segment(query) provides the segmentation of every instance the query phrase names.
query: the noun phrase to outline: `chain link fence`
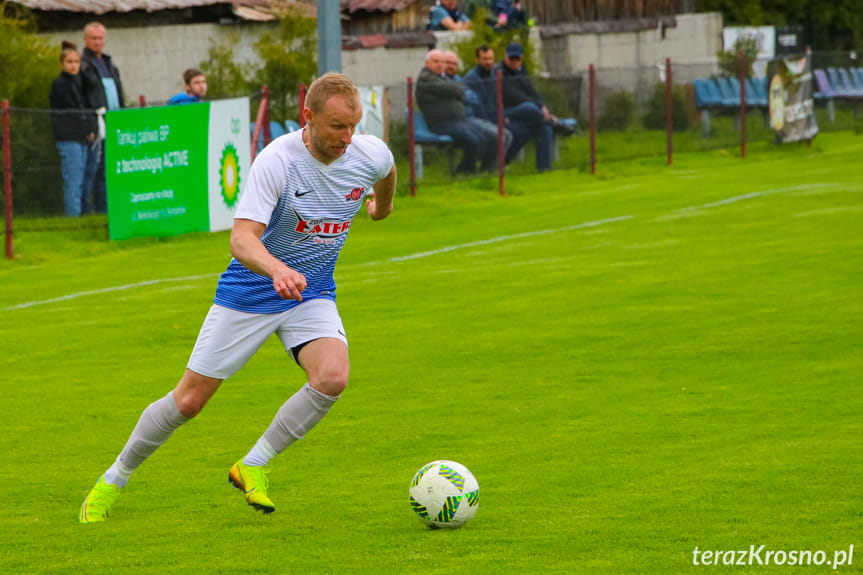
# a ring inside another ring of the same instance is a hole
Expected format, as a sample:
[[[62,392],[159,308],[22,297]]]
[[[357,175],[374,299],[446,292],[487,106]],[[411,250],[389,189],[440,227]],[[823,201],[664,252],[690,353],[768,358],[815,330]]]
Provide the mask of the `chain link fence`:
[[[542,104],[563,123],[557,126],[541,117],[513,114],[514,101],[504,103],[504,133],[498,131],[497,121],[497,79],[469,80],[439,80],[441,94],[429,98],[427,78],[418,76],[398,85],[384,86],[388,112],[385,132],[399,169],[399,194],[422,193],[422,185],[480,178],[479,186],[497,187],[491,180],[500,177],[499,156],[504,156],[504,175],[534,173],[546,170],[602,168],[604,164],[635,159],[726,148],[740,148],[742,133],[746,142],[774,142],[774,132],[770,126],[766,78],[745,79],[742,87],[736,78],[723,78],[716,64],[678,65],[671,61],[670,74],[665,64],[646,67],[602,69],[582,72],[561,77],[530,77],[529,82],[536,93],[535,103]],[[11,150],[11,190],[17,229],[27,229],[28,219],[53,218],[47,228],[63,226],[63,180],[52,128],[52,111],[11,106],[8,121]],[[859,111],[863,98],[863,65],[853,53],[812,53],[810,62],[815,76],[815,108],[820,131],[861,130],[863,123]],[[705,81],[721,90],[722,102],[705,103],[698,91]],[[502,95],[525,89],[522,79],[501,78]],[[468,93],[492,94],[496,104],[477,107]],[[251,115],[255,119],[261,94],[253,96]],[[447,90],[447,83],[460,83],[470,90]],[[740,91],[746,89],[745,114],[741,114]],[[285,131],[296,129],[296,121],[289,118]],[[160,105],[141,98],[135,105]],[[500,154],[499,139],[511,146]],[[518,90],[506,82],[519,83]]]

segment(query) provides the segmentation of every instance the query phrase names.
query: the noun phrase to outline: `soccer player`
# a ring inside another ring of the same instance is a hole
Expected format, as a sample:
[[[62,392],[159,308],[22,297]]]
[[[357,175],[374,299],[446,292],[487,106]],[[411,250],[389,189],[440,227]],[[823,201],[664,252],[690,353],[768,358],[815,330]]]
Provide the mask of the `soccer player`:
[[[309,381],[282,405],[269,427],[249,452],[230,468],[229,481],[244,492],[247,504],[268,514],[276,509],[268,494],[268,465],[273,457],[301,438],[325,416],[347,385],[349,370],[347,339],[335,302],[334,266],[364,197],[367,211],[372,220],[384,219],[392,212],[397,173],[388,146],[374,136],[353,134],[362,116],[360,96],[352,82],[344,75],[329,72],[310,85],[304,107],[305,129],[278,138],[257,157],[240,200],[230,240],[232,261],[219,280],[213,304],[204,322],[184,374],[174,390],[145,409],[121,453],[88,494],[79,512],[80,523],[102,522],[133,471],[181,426],[199,413],[224,380],[236,373],[274,332],[287,351],[306,373]]]

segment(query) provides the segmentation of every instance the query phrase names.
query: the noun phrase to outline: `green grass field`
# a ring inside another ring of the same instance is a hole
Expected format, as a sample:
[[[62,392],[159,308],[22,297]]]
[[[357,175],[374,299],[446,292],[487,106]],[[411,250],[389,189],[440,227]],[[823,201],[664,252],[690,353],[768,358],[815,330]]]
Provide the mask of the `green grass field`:
[[[602,166],[596,178],[575,170],[511,178],[504,199],[491,179],[420,188],[417,198],[399,197],[393,217],[380,223],[358,216],[337,270],[339,305],[351,343],[352,377],[347,392],[320,426],[274,461],[271,494],[279,510],[269,517],[256,513],[226,483],[228,469],[256,441],[284,400],[306,381],[274,337],[238,375],[225,383],[208,407],[138,470],[103,524],[79,526],[77,511],[91,485],[114,460],[145,405],[169,392],[181,374],[228,257],[228,233],[108,244],[102,230],[23,232],[16,238],[19,259],[0,264],[0,387],[3,502],[0,523],[0,567],[7,573],[764,573],[828,573],[832,566],[693,566],[693,550],[823,550],[828,561],[853,544],[858,553],[837,571],[859,572],[863,563],[863,424],[863,161],[863,138],[848,133],[819,136],[814,145],[759,149],[744,161],[724,151],[676,157],[673,169],[662,158]],[[419,466],[438,458],[459,460],[473,470],[482,490],[475,520],[459,531],[435,531],[424,528],[408,506],[407,486]]]

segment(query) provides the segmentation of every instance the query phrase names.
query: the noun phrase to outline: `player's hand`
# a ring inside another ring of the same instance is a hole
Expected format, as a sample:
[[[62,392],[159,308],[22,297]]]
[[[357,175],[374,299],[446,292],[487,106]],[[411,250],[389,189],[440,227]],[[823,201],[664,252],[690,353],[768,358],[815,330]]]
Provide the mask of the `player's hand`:
[[[307,286],[307,282],[304,275],[291,268],[285,266],[281,269],[273,274],[273,286],[276,292],[284,299],[293,299],[298,302],[302,302],[302,292]]]
[[[379,220],[387,217],[392,211],[392,204],[389,205],[388,209],[385,209],[379,206],[376,202],[374,193],[371,193],[369,199],[366,200],[366,208],[368,213],[372,220]]]

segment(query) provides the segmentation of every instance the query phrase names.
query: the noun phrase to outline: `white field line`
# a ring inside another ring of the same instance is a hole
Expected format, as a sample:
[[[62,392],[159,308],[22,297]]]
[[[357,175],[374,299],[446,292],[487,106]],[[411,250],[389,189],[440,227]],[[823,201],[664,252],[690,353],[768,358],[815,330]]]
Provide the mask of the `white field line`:
[[[635,215],[628,215],[593,221],[565,227],[528,232],[455,245],[409,255],[390,258],[386,262],[394,263],[418,259],[456,250],[525,238],[595,227],[605,224],[634,219]],[[86,296],[125,290],[168,282],[182,282],[217,277],[221,274],[207,274],[202,275],[152,280],[94,290],[78,292],[46,300],[31,301],[0,309],[0,311],[9,311],[74,299]],[[840,183],[824,183],[826,184],[803,185],[772,189],[732,197],[702,205],[678,209],[674,213],[686,212],[725,205],[745,200],[779,193],[828,188],[833,188],[845,185]],[[364,263],[357,267],[380,265],[381,261]],[[657,220],[674,216],[670,214],[666,216],[660,216]]]
[[[628,220],[636,216],[628,215],[612,218],[588,222],[560,228],[542,230],[506,236],[502,236],[458,245],[448,246],[434,250],[399,257],[389,258],[386,262],[400,262],[427,257],[460,249],[485,245],[511,240],[550,234],[579,229],[594,227],[609,223]]]
[[[221,274],[207,274],[203,275],[158,279],[111,287],[74,293],[47,300],[32,301],[0,309],[2,311],[28,308],[40,305],[64,301],[86,296],[106,293],[131,289],[167,282],[181,282],[218,277]]]
[[[823,184],[806,184],[782,188],[770,189],[736,196],[705,204],[678,209],[677,212],[698,210],[726,205],[746,200],[774,194],[804,190],[809,190],[821,188],[833,188],[840,184],[828,183]]]

